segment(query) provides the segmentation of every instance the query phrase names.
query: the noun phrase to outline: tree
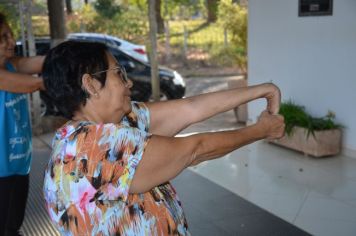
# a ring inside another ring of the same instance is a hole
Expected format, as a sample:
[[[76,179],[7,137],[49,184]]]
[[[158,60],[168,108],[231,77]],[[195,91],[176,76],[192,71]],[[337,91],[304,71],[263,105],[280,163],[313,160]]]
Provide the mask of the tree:
[[[207,22],[210,23],[215,22],[217,19],[217,12],[218,8],[219,0],[208,0],[206,1],[207,9]]]
[[[164,33],[164,22],[161,12],[161,0],[156,0],[155,8],[155,12],[157,25],[157,32],[161,34]]]
[[[55,1],[51,0],[47,0],[48,12],[49,17],[50,33],[52,46],[54,46],[61,42],[65,40],[66,36],[65,20],[64,5],[64,1],[62,0],[57,0]]]
[[[151,74],[152,92],[153,100],[155,101],[159,101],[160,99],[160,83],[158,73],[157,52],[157,28],[156,13],[155,0],[150,0],[148,1],[149,13],[149,18],[150,34],[151,50],[150,54]]]
[[[65,3],[66,1],[66,5],[67,15],[71,15],[73,11],[72,12],[72,7],[71,0],[66,0]]]

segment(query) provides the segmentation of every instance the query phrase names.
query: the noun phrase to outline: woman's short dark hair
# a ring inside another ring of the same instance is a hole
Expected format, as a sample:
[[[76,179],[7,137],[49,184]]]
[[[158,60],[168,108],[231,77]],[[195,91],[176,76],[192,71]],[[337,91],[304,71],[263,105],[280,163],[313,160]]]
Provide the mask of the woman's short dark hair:
[[[108,69],[107,47],[103,44],[90,42],[66,41],[51,49],[46,56],[43,66],[42,75],[47,93],[52,100],[54,104],[63,116],[69,119],[73,118],[74,112],[78,110],[80,105],[86,105],[86,99],[90,96],[82,86],[82,76],[85,74],[91,74]],[[106,77],[106,73],[101,73],[93,78],[98,80],[101,83],[102,87],[105,86]]]

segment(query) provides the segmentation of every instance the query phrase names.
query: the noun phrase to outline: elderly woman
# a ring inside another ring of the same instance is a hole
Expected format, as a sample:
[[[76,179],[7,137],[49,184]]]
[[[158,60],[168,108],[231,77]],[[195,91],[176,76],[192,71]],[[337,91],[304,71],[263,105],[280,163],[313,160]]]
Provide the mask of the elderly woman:
[[[46,89],[58,108],[70,121],[56,132],[53,142],[53,151],[45,172],[44,185],[44,196],[48,212],[53,223],[63,235],[190,235],[181,202],[169,181],[187,167],[222,156],[242,146],[263,138],[280,138],[284,131],[283,118],[277,114],[279,108],[280,96],[279,89],[272,84],[263,84],[246,88],[223,91],[177,100],[153,103],[130,102],[130,89],[132,82],[128,80],[124,70],[102,44],[68,41],[52,49],[47,56],[43,68],[43,76]],[[268,98],[268,111],[264,111],[256,124],[238,130],[210,133],[203,133],[179,138],[174,136],[188,126],[257,98]]]

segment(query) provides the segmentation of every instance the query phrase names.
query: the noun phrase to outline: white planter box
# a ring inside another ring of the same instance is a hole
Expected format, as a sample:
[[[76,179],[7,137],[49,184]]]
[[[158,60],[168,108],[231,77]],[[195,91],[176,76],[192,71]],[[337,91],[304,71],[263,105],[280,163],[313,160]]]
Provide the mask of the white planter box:
[[[319,131],[314,131],[315,137],[311,134],[307,138],[307,129],[299,127],[295,127],[293,130],[291,135],[289,137],[287,134],[282,138],[278,140],[270,141],[272,143],[302,152],[306,155],[309,155],[317,157],[329,156],[338,154],[341,150],[341,136],[342,134],[340,129],[336,129]]]

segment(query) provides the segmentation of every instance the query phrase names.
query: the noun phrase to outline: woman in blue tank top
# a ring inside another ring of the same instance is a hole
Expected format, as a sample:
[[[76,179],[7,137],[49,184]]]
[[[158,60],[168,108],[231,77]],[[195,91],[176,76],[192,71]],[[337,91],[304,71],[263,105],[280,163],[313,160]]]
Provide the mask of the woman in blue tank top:
[[[21,235],[20,229],[24,216],[27,198],[29,183],[29,175],[31,160],[31,128],[29,111],[27,98],[27,94],[43,88],[42,79],[31,75],[41,72],[44,57],[40,56],[27,58],[23,57],[15,57],[14,53],[15,45],[15,41],[11,30],[4,16],[0,11],[0,194],[0,235]]]

